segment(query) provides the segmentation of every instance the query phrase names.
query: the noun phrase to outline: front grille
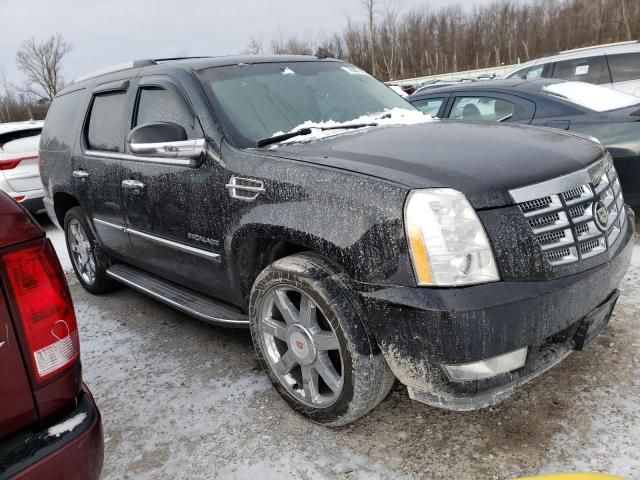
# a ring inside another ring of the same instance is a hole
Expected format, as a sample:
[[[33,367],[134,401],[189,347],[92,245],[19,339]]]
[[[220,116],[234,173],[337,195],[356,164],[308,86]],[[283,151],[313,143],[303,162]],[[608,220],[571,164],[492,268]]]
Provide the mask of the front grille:
[[[547,262],[554,266],[568,264],[592,257],[605,252],[616,242],[626,220],[622,192],[617,173],[611,162],[610,157],[606,157],[602,167],[589,182],[557,193],[545,192],[538,198],[528,199],[518,204],[527,220]],[[598,207],[600,207],[600,216],[604,218],[606,209],[606,223],[597,218]]]

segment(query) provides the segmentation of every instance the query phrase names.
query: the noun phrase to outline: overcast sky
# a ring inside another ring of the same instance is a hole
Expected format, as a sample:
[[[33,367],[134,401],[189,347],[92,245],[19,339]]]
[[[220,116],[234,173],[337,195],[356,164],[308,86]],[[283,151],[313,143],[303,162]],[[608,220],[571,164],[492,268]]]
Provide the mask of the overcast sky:
[[[285,38],[294,34],[300,37],[319,36],[341,30],[346,24],[348,18],[359,21],[364,19],[364,10],[361,0],[0,0],[0,66],[4,68],[11,83],[23,83],[24,77],[16,68],[15,55],[22,41],[31,37],[42,39],[53,33],[60,32],[73,46],[73,50],[63,61],[63,77],[68,80],[87,72],[133,59],[170,57],[186,53],[190,55],[221,55],[241,53],[252,37],[262,39],[266,48],[270,46],[270,40],[281,32]],[[489,3],[489,0],[387,0],[386,4],[397,5],[401,11],[423,7],[436,8],[460,2],[466,6]],[[379,0],[381,12],[385,2]]]

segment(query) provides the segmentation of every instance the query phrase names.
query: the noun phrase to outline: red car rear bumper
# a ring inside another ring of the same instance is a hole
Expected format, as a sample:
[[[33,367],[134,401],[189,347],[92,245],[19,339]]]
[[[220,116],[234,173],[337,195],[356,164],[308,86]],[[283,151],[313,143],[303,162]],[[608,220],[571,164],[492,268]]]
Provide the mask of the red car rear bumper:
[[[38,479],[65,480],[98,480],[102,470],[104,454],[103,432],[100,413],[90,392],[85,386],[76,406],[70,413],[49,428],[39,431],[30,430],[19,432],[8,439],[0,441],[0,479],[10,478],[24,480]]]

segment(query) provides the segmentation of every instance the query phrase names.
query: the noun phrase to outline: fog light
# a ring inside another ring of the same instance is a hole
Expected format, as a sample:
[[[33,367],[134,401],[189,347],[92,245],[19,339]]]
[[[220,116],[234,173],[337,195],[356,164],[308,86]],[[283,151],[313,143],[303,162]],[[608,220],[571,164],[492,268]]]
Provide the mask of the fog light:
[[[464,381],[479,380],[493,377],[503,373],[515,370],[525,365],[527,354],[527,347],[506,354],[487,359],[482,361],[457,365],[443,365],[444,370],[452,381]]]

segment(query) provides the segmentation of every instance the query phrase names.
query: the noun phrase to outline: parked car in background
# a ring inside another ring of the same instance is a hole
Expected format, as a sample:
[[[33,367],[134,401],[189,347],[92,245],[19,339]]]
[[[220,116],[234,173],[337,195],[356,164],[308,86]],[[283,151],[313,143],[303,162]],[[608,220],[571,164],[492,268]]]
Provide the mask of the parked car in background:
[[[391,90],[392,90],[403,98],[408,96],[408,95],[403,89],[403,88],[397,85],[388,85]]]
[[[0,191],[4,191],[30,211],[35,212],[44,210],[43,201],[44,193],[39,173],[38,148],[43,121],[29,121],[25,122],[0,123]]]
[[[433,121],[365,72],[343,61],[305,56],[241,57],[141,60],[74,82],[56,96],[48,112],[40,148],[47,210],[52,220],[64,228],[69,252],[79,282],[91,293],[105,293],[120,282],[193,316],[218,325],[250,328],[256,353],[276,389],[295,410],[311,420],[330,426],[345,425],[366,414],[385,398],[397,377],[407,387],[411,399],[454,410],[476,409],[499,403],[522,384],[584,347],[608,325],[633,248],[634,214],[626,207],[611,157],[598,142],[564,132],[513,125],[448,123]]]
[[[540,78],[552,78],[585,82],[601,85],[634,95],[640,96],[640,44],[637,40],[612,44],[589,47],[565,51],[521,64],[514,70],[506,74],[503,78],[510,79],[517,79],[534,80]]]
[[[529,124],[579,132],[597,138],[611,153],[621,182],[627,203],[636,208],[640,208],[640,98],[587,83],[545,79],[530,81],[511,79],[459,84],[413,94],[408,99],[412,104],[432,116],[444,119]]]
[[[0,479],[31,479],[98,480],[103,462],[103,437],[100,413],[89,391],[82,382],[78,330],[73,305],[64,274],[50,241],[27,211],[4,193],[0,192]]]

